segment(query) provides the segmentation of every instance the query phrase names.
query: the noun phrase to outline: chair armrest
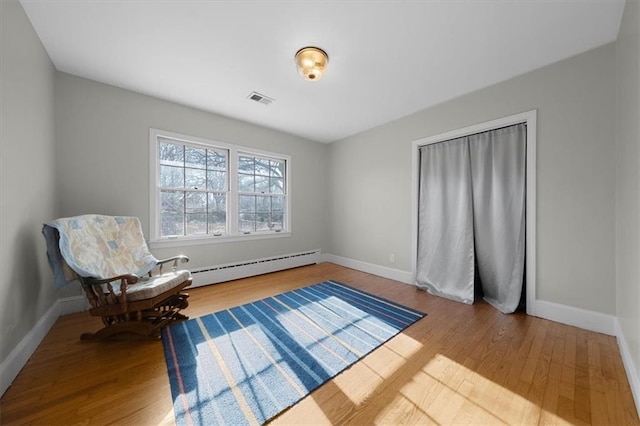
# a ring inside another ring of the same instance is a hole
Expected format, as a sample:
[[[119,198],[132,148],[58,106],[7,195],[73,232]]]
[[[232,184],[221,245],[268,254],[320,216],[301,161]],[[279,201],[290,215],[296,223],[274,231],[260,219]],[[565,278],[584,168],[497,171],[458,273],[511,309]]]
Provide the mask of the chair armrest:
[[[83,287],[91,305],[94,308],[101,306],[113,305],[118,303],[122,305],[123,312],[126,312],[128,304],[127,297],[127,286],[138,282],[139,278],[131,273],[103,279],[85,278],[81,280]],[[120,292],[119,296],[115,293],[111,284],[113,281],[120,281]],[[106,284],[106,294],[103,284]]]
[[[180,260],[180,263],[185,263],[189,261],[188,257],[184,255],[179,255],[165,259],[159,260],[157,264],[158,268],[159,266],[160,273],[162,273],[162,269],[164,264],[166,263],[173,262],[172,268],[173,272],[177,270],[178,263]]]

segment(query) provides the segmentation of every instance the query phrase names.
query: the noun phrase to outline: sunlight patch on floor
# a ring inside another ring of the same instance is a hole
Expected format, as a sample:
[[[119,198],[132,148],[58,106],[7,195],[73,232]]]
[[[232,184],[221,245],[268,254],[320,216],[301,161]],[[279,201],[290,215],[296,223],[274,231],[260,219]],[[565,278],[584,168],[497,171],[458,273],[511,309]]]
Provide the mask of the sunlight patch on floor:
[[[421,349],[424,345],[405,334],[401,333],[351,367],[344,373],[337,376],[333,381],[343,394],[351,400],[354,404],[359,405],[385,380],[392,376],[398,370],[403,367],[407,360]],[[361,385],[366,382],[366,386]]]
[[[289,411],[284,411],[268,422],[270,425],[277,425],[281,424],[286,426],[295,425],[299,426],[304,425],[311,425],[315,426],[324,425],[332,425],[333,423],[327,413],[325,411],[321,406],[324,400],[316,401],[314,396],[309,397],[304,399],[297,404]],[[302,414],[297,414],[301,412]]]
[[[537,423],[542,419],[544,423],[567,424],[565,420],[554,414],[541,410],[539,406],[526,398],[496,383],[467,367],[440,354],[436,354],[433,358],[429,359],[421,370],[415,374],[413,378],[402,387],[396,396],[376,417],[376,423],[384,423],[388,420],[402,418],[404,423],[416,423],[433,422],[441,424],[479,424],[512,424]],[[505,417],[509,412],[512,417]],[[513,418],[514,413],[519,418]]]
[[[172,409],[167,412],[167,413],[160,421],[158,424],[161,425],[174,425],[175,423],[175,419],[174,410]]]

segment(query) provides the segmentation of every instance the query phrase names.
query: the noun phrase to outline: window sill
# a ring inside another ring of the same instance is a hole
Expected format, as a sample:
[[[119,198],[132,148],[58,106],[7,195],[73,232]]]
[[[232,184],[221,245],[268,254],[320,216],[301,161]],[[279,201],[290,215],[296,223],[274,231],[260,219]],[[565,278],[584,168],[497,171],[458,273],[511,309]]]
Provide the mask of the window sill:
[[[290,232],[278,232],[256,233],[245,235],[226,236],[182,237],[149,241],[149,248],[154,249],[201,245],[227,243],[236,242],[269,239],[286,238],[291,237],[292,233]]]

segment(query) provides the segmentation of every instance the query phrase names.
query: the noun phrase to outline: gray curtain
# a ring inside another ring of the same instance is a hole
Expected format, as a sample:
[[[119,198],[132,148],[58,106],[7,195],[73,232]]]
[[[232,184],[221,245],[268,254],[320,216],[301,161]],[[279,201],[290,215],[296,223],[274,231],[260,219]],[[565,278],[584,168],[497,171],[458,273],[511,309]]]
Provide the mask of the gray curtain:
[[[514,312],[518,306],[523,287],[525,251],[525,183],[526,161],[526,124],[520,124],[453,140],[421,147],[420,158],[419,229],[418,241],[417,284],[433,294],[472,304],[474,296],[474,273],[479,276],[486,301],[504,313]]]
[[[418,286],[435,295],[470,304],[474,302],[474,246],[471,174],[468,141],[466,137],[441,143],[427,145],[420,148],[419,227],[417,274],[416,278]]]

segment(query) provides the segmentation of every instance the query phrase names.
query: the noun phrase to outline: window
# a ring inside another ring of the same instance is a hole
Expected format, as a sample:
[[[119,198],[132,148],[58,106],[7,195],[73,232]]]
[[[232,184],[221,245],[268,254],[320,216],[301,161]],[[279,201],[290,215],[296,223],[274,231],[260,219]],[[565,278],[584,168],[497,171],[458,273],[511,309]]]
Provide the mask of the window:
[[[159,237],[207,235],[205,234],[222,235],[226,232],[226,209],[228,172],[227,168],[228,158],[228,151],[194,147],[170,139],[158,137],[159,182],[160,216]]]
[[[258,231],[274,230],[279,233],[284,228],[285,207],[285,186],[284,182],[286,161],[254,156],[250,154],[238,154],[238,176],[239,212],[239,230],[244,233]]]
[[[266,238],[290,235],[288,183],[290,157],[163,131],[151,129],[151,227],[150,234],[152,243],[202,243],[253,238]]]

